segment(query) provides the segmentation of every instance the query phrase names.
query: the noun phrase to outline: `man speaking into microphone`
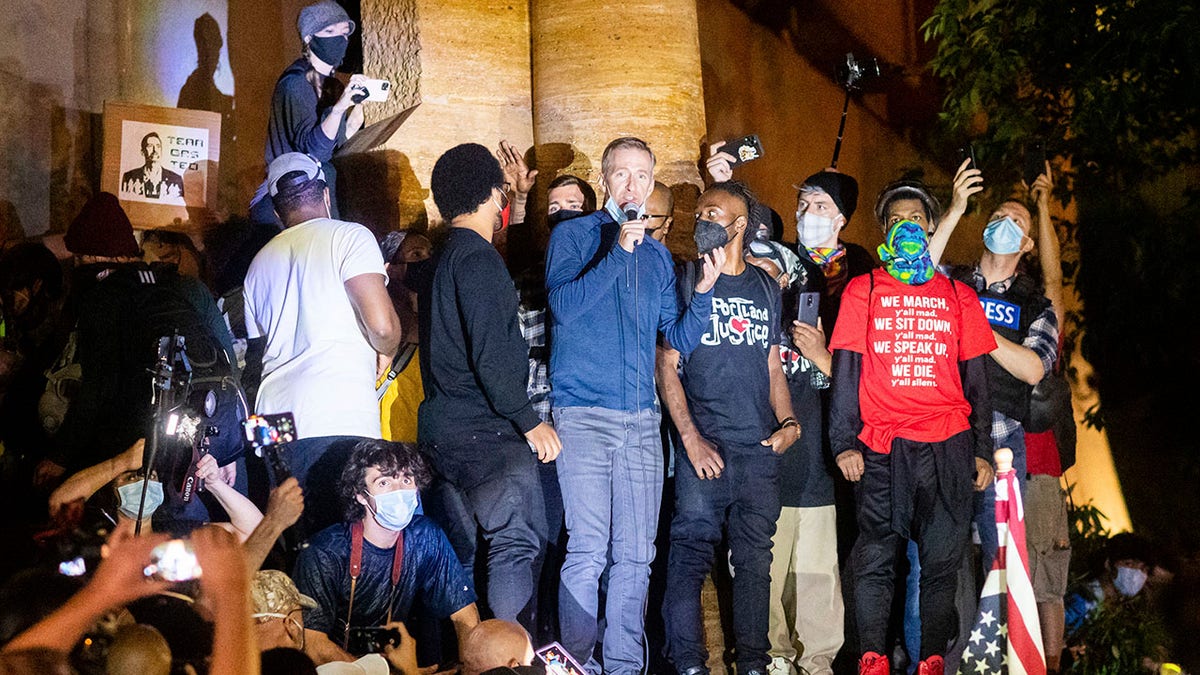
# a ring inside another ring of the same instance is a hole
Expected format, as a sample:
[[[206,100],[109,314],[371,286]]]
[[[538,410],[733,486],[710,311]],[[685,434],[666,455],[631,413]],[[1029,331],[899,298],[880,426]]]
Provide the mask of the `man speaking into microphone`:
[[[547,254],[546,284],[551,316],[551,383],[555,425],[564,446],[557,463],[569,540],[561,577],[559,613],[562,645],[591,673],[608,673],[639,673],[642,669],[644,611],[662,490],[663,456],[659,431],[660,416],[654,386],[656,337],[659,332],[681,353],[690,353],[705,332],[711,310],[711,292],[726,256],[721,248],[707,255],[688,307],[680,309],[671,255],[663,244],[645,235],[645,203],[654,186],[655,156],[643,140],[625,137],[612,141],[603,152],[601,167],[606,204],[595,213],[563,222],[552,231]],[[612,561],[607,593],[602,655],[594,654],[598,633],[598,582],[610,554]]]

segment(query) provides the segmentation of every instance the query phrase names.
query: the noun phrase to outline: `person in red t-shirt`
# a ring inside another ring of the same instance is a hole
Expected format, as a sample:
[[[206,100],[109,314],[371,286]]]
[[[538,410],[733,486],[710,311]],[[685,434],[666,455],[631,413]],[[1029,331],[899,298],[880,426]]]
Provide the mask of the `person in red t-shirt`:
[[[972,511],[971,489],[979,490],[992,481],[991,405],[988,395],[986,360],[997,345],[974,290],[937,272],[929,255],[927,228],[937,217],[937,203],[920,182],[904,181],[886,187],[874,208],[886,240],[878,249],[884,267],[848,282],[830,345],[834,352],[830,422],[830,443],[841,473],[856,486],[857,518],[860,532],[851,554],[850,571],[854,581],[854,607],[860,650],[859,672],[873,675],[889,673],[886,639],[899,550],[910,537],[917,542],[921,565],[920,599],[922,634],[920,674],[943,675],[943,655],[958,626],[954,601],[957,573],[967,544]]]

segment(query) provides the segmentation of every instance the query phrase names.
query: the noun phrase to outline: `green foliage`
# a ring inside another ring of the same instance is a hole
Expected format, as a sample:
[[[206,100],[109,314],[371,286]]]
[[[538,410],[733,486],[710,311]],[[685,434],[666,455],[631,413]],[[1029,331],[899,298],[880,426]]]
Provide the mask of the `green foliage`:
[[[1144,658],[1163,658],[1163,649],[1169,640],[1165,624],[1142,593],[1132,598],[1103,601],[1085,621],[1072,640],[1073,644],[1085,646],[1077,655],[1068,672],[1084,675],[1145,675]]]
[[[1200,68],[1200,7],[1191,0],[940,0],[922,28],[926,40],[938,43],[930,69],[944,84],[946,93],[936,142],[947,148],[971,140],[988,187],[995,193],[1019,182],[1026,145],[1035,138],[1043,139],[1058,171],[1055,197],[1078,207],[1076,223],[1061,222],[1065,282],[1076,287],[1085,303],[1082,318],[1088,330],[1077,346],[1078,328],[1067,325],[1068,351],[1076,346],[1095,367],[1105,406],[1148,394],[1165,414],[1185,413],[1176,389],[1193,386],[1200,369],[1194,350],[1200,335],[1195,323],[1180,320],[1193,315],[1200,278],[1195,256],[1200,247],[1200,191],[1188,188],[1200,178],[1200,100],[1192,80]],[[1102,424],[1107,415],[1094,408],[1087,420]]]

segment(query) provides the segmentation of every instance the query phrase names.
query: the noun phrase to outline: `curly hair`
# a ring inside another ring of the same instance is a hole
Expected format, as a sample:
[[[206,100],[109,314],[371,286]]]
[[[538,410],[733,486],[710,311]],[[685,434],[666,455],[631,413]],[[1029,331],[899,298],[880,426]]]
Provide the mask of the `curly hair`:
[[[346,521],[360,520],[365,514],[365,509],[356,499],[357,495],[366,493],[365,479],[368,469],[374,467],[384,475],[395,476],[405,473],[411,475],[418,489],[425,489],[430,484],[431,474],[428,463],[413,444],[372,439],[365,439],[355,445],[339,480],[339,493],[343,501]]]

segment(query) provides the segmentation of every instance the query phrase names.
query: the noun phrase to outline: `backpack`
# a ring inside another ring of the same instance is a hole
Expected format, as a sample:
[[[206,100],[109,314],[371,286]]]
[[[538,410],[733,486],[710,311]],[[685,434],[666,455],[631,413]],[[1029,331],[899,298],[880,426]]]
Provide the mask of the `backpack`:
[[[1056,368],[1046,375],[1033,389],[1030,399],[1028,419],[1024,429],[1028,432],[1037,433],[1047,431],[1053,431],[1060,458],[1061,469],[1065,471],[1075,464],[1076,454],[1077,433],[1070,384],[1060,365],[1056,364]]]
[[[246,398],[236,370],[209,321],[188,296],[183,285],[188,282],[171,266],[152,265],[149,269],[138,269],[136,276],[136,286],[128,295],[138,309],[138,323],[131,328],[133,340],[145,354],[144,361],[148,369],[153,369],[158,359],[159,339],[177,334],[183,337],[186,357],[191,369],[190,384],[175,396],[183,405],[182,413],[197,419],[196,443],[213,455],[219,465],[225,465],[240,457],[244,448],[242,422],[249,416]]]

